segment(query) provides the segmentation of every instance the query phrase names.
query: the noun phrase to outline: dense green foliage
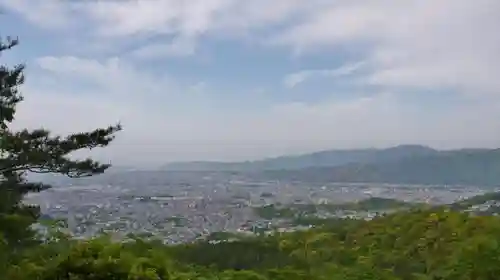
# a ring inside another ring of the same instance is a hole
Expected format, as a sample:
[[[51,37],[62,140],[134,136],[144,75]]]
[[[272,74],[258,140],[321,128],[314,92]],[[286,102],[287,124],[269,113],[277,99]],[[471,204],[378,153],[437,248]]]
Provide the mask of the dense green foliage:
[[[265,219],[282,218],[291,218],[295,217],[298,213],[298,211],[291,206],[284,206],[282,207],[272,204],[268,205],[267,205],[255,208],[255,211],[258,216]]]
[[[343,210],[366,211],[374,211],[389,210],[407,208],[421,206],[420,204],[401,201],[396,199],[385,198],[379,197],[372,197],[356,202],[352,202],[340,204],[334,204],[320,205],[320,207],[326,208],[330,210]]]
[[[376,218],[372,221],[340,220],[328,226],[306,231],[251,238],[242,238],[236,241],[213,244],[206,242],[173,246],[167,246],[158,241],[147,241],[138,240],[116,243],[104,237],[88,241],[80,241],[65,239],[55,240],[25,251],[21,258],[11,261],[6,268],[7,279],[208,279],[361,279],[441,279],[445,280],[496,279],[500,269],[500,218],[492,216],[469,216],[464,213],[433,209],[402,212]]]
[[[317,205],[313,204],[293,204],[287,205],[271,204],[254,208],[255,212],[259,217],[270,220],[273,219],[294,219],[300,224],[302,224],[306,217],[314,220],[313,216],[318,213],[319,210],[323,210],[330,213],[334,213],[337,211],[362,211],[366,212],[389,211],[421,207],[425,207],[427,204],[406,202],[395,199],[376,197],[373,197],[355,202],[332,204],[321,204]],[[298,222],[299,218],[302,222]]]
[[[492,193],[487,193],[483,195],[479,195],[466,199],[451,204],[451,207],[456,210],[464,210],[470,207],[475,205],[479,205],[485,203],[489,201],[496,201],[500,202],[500,192],[490,192]]]

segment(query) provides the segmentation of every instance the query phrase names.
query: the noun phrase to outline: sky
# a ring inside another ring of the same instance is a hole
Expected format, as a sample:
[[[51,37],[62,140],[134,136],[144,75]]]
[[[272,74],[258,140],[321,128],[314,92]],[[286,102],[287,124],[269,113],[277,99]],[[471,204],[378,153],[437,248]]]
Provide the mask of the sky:
[[[94,158],[120,165],[153,165],[176,161],[205,160],[247,160],[330,149],[385,147],[402,144],[421,144],[443,149],[467,147],[500,147],[500,0],[136,0],[0,0],[0,36],[19,36],[20,45],[0,56],[1,64],[26,63],[26,84],[21,88],[26,100],[20,104],[13,128],[46,128],[58,134],[89,130],[120,122],[124,127],[110,147],[90,153]]]

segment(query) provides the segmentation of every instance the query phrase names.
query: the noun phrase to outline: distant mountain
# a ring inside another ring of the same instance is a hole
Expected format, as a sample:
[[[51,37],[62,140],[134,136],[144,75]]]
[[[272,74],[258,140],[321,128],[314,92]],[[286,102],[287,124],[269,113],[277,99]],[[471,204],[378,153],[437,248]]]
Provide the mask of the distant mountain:
[[[404,156],[391,161],[380,161],[369,163],[355,163],[332,167],[312,167],[294,171],[286,170],[271,170],[262,173],[263,177],[267,179],[280,180],[291,180],[309,182],[373,182],[403,184],[434,184],[500,186],[500,149],[463,149],[465,150],[443,151],[417,156]]]
[[[253,171],[276,170],[295,170],[314,167],[333,167],[356,163],[374,163],[389,162],[405,158],[414,158],[438,154],[438,151],[428,147],[417,145],[403,145],[385,149],[367,149],[345,150],[332,150],[294,156],[284,156],[254,161],[238,162],[206,162],[202,161],[194,162],[183,162],[171,163],[164,166],[164,170],[181,171]]]

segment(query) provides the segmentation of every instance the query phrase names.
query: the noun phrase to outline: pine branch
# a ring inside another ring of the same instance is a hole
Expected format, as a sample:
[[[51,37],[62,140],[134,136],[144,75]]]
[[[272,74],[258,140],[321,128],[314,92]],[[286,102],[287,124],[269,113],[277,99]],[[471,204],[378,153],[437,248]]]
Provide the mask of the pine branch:
[[[13,131],[9,129],[9,124],[14,120],[17,105],[24,100],[18,89],[24,82],[24,65],[9,67],[0,65],[0,237],[4,236],[8,246],[15,249],[34,240],[32,231],[30,227],[38,218],[40,212],[38,208],[21,204],[25,195],[31,192],[38,192],[51,187],[45,184],[27,182],[25,175],[29,172],[36,173],[59,173],[72,177],[85,177],[104,172],[110,165],[97,162],[90,159],[82,160],[71,160],[71,153],[84,149],[91,149],[107,146],[114,138],[116,133],[122,129],[120,124],[83,133],[77,133],[64,137],[51,135],[49,131],[44,129]],[[7,38],[7,42],[0,42],[0,54],[18,44],[17,39]]]
[[[103,129],[99,129],[86,133],[78,133],[62,138],[59,136],[51,136],[49,131],[42,129],[31,131],[25,130],[15,133],[11,133],[6,130],[2,136],[2,146],[4,151],[7,156],[0,159],[0,174],[7,172],[20,172],[29,171],[35,173],[59,173],[64,174],[70,177],[84,177],[102,173],[111,165],[107,164],[101,164],[90,159],[82,160],[73,160],[68,157],[70,153],[83,149],[93,149],[99,147],[105,147],[115,138],[114,134],[122,129],[120,124]]]
[[[0,52],[10,49],[17,45],[19,42],[18,38],[13,38],[9,36],[6,37],[6,42],[0,42]]]

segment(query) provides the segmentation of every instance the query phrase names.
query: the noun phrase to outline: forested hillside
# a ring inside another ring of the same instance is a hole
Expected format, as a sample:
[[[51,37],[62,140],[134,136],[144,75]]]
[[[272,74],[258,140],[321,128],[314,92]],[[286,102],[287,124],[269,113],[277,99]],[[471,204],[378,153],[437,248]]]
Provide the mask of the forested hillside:
[[[114,243],[104,237],[88,241],[79,241],[60,238],[26,250],[9,254],[3,253],[4,279],[28,280],[35,279],[145,279],[256,279],[340,279],[448,279],[452,280],[495,279],[500,271],[500,218],[492,216],[471,217],[463,213],[440,210],[415,210],[376,218],[372,221],[340,220],[328,226],[307,231],[243,239],[215,244],[204,242],[188,245],[166,246],[159,242],[138,240],[121,243]]]

